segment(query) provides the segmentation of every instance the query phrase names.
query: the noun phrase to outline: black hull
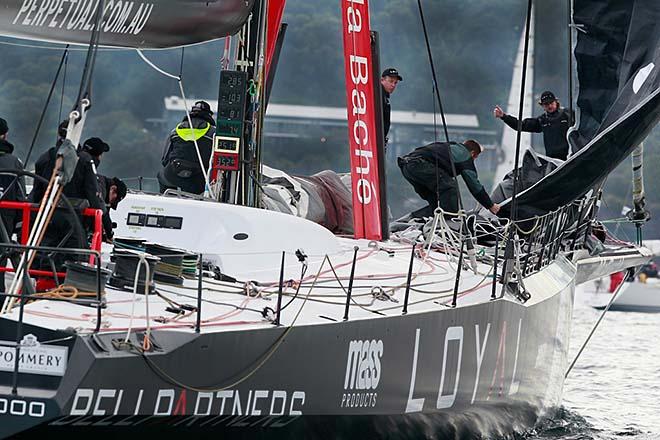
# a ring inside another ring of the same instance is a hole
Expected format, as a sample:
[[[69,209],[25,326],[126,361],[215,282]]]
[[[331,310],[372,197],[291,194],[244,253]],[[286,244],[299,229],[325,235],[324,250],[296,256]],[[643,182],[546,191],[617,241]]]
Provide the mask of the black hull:
[[[41,425],[12,437],[22,439],[42,438],[46,435],[62,435],[69,439],[88,439],[92,435],[104,437],[128,436],[128,438],[180,438],[184,436],[197,439],[229,438],[234,439],[325,439],[388,438],[418,440],[424,438],[446,438],[472,440],[482,435],[485,426],[493,434],[503,436],[521,426],[532,426],[538,418],[537,407],[522,405],[500,406],[489,408],[477,408],[463,415],[450,416],[446,414],[419,414],[404,416],[324,416],[276,417],[234,416],[141,418],[137,421],[123,416],[107,417],[66,418],[54,423]],[[126,427],[127,420],[132,423]]]
[[[23,432],[24,437],[60,429],[68,435],[113,432],[119,435],[141,429],[188,429],[208,433],[240,431],[243,435],[284,437],[311,430],[328,431],[335,438],[343,432],[401,431],[399,438],[435,430],[477,430],[482,433],[504,433],[531,427],[540,410],[559,404],[565,371],[574,289],[575,266],[562,258],[526,280],[533,298],[524,305],[515,300],[503,299],[453,309],[437,304],[437,310],[408,315],[293,327],[198,334],[190,332],[156,331],[152,337],[160,350],[145,356],[113,348],[113,340],[123,339],[123,335],[100,334],[96,339],[78,336],[71,340],[67,372],[61,379],[20,373],[18,396],[10,396],[11,372],[0,372],[0,408],[36,408],[33,415],[0,413],[0,438]],[[1,340],[11,339],[16,327],[6,320],[0,325]],[[132,334],[132,342],[139,345],[139,335]]]

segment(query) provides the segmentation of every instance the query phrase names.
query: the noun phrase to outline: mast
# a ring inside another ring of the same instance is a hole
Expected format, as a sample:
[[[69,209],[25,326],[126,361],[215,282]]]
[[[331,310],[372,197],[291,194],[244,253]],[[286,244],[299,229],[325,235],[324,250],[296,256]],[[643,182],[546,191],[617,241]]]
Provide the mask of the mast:
[[[650,214],[646,207],[643,172],[643,158],[644,146],[641,142],[638,147],[636,147],[631,156],[632,160],[633,208],[627,215],[636,228],[636,234],[637,244],[642,245],[642,225],[650,219]]]
[[[280,23],[286,0],[256,0],[250,19],[245,24],[236,40],[235,62],[225,64],[221,73],[221,81],[219,93],[216,132],[211,174],[222,188],[219,201],[254,207],[260,207],[260,184],[262,164],[263,125],[266,106],[268,79],[275,72],[269,72],[280,29]],[[228,65],[231,70],[224,69]]]

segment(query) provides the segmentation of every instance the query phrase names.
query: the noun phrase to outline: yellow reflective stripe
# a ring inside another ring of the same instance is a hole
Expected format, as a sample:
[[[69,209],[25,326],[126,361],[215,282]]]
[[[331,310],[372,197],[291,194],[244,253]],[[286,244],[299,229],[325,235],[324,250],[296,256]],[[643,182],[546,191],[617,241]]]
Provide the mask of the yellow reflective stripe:
[[[198,140],[206,134],[209,130],[211,126],[207,121],[207,126],[203,128],[182,128],[179,124],[175,130],[177,134],[182,140],[187,141],[194,141]]]

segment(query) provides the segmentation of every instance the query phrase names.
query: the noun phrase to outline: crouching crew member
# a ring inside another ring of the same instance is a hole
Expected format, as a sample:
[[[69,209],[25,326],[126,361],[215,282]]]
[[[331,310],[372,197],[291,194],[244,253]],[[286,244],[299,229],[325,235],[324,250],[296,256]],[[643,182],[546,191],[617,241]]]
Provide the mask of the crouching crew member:
[[[493,214],[497,214],[500,208],[498,204],[493,203],[479,180],[474,161],[481,153],[483,149],[479,143],[473,140],[467,140],[462,143],[448,142],[436,142],[416,149],[410,153],[397,159],[400,168],[405,179],[409,181],[419,196],[426,201],[429,205],[411,213],[412,217],[432,217],[435,209],[439,205],[443,210],[454,213],[458,212],[458,200],[457,185],[454,181],[455,176],[452,170],[452,159],[457,174],[462,176],[470,192],[481,205],[490,210]]]

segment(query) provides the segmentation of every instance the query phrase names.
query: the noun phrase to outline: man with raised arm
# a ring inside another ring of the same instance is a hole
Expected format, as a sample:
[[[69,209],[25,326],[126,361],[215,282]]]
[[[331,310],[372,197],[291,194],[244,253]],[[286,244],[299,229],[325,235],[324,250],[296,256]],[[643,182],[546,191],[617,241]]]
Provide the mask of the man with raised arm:
[[[569,146],[566,135],[568,129],[572,124],[572,118],[569,110],[561,107],[559,102],[551,91],[546,91],[542,93],[538,102],[543,108],[545,113],[538,117],[523,119],[521,130],[527,132],[543,133],[544,144],[547,156],[557,159],[566,160],[569,153]],[[499,106],[495,106],[493,113],[495,117],[500,119],[510,127],[517,131],[518,123],[518,119],[511,115],[506,114]]]

